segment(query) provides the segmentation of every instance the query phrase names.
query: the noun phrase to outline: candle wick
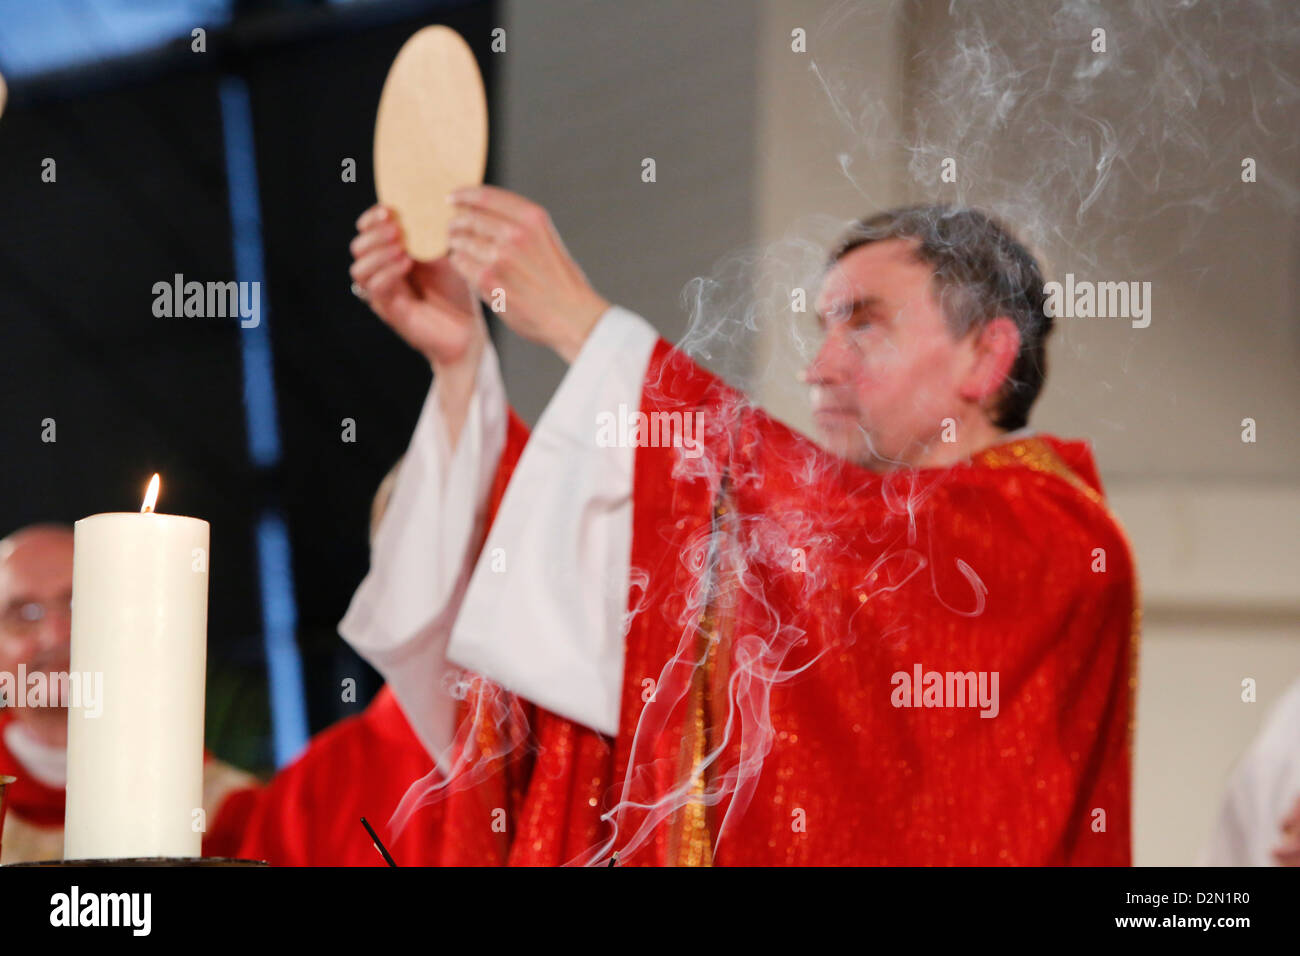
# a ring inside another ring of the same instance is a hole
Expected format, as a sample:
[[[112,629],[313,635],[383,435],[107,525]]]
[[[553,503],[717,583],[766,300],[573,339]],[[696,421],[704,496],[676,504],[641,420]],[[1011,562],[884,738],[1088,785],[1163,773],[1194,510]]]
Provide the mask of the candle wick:
[[[160,489],[160,480],[159,475],[155,473],[150,481],[144,498],[142,502],[141,514],[153,513],[156,504],[158,493]]]

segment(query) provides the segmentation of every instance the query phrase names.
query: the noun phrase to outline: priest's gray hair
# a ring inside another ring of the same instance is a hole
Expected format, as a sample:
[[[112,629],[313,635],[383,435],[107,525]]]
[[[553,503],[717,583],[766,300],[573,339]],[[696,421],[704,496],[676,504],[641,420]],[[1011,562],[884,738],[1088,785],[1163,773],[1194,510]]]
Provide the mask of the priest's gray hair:
[[[938,204],[901,207],[872,215],[855,223],[832,249],[828,267],[859,246],[895,238],[914,241],[916,257],[932,267],[936,294],[953,335],[962,336],[1002,315],[1014,322],[1020,334],[1020,349],[999,397],[993,424],[1009,432],[1024,427],[1047,374],[1045,343],[1055,323],[1045,309],[1046,295],[1044,279],[1038,261],[1004,224],[978,209]]]

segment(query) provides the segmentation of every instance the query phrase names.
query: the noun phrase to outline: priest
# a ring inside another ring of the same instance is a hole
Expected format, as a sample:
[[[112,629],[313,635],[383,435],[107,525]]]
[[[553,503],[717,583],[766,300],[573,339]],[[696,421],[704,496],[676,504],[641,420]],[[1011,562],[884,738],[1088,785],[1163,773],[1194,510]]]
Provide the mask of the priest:
[[[1028,415],[1044,381],[1050,327],[1038,263],[1002,225],[975,210],[914,206],[858,221],[831,253],[816,308],[823,342],[805,372],[821,444],[787,429],[593,289],[536,203],[485,185],[458,192],[451,253],[434,276],[402,252],[399,224],[381,208],[363,215],[353,248],[355,291],[435,366],[435,383],[398,482],[371,564],[340,629],[388,678],[435,763],[393,818],[396,828],[420,805],[446,803],[443,843],[468,846],[480,861],[528,864],[1129,864],[1130,769],[1138,612],[1130,548],[1106,504],[1088,445],[1033,432]],[[504,454],[509,408],[480,315],[463,307],[452,272],[519,334],[551,348],[572,365],[516,461]],[[627,440],[609,442],[608,417],[636,409]],[[506,486],[486,537],[486,488]]]

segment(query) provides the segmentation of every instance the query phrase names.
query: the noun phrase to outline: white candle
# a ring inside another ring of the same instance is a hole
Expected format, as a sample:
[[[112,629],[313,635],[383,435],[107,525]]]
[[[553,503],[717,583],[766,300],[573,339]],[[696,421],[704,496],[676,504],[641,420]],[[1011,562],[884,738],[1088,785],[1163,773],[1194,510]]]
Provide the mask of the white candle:
[[[98,514],[75,522],[71,662],[73,673],[102,674],[102,699],[97,717],[83,704],[69,707],[64,859],[200,856],[205,821],[202,814],[209,524],[201,519],[153,513],[149,497],[141,513]],[[149,494],[156,495],[158,477],[154,475]]]

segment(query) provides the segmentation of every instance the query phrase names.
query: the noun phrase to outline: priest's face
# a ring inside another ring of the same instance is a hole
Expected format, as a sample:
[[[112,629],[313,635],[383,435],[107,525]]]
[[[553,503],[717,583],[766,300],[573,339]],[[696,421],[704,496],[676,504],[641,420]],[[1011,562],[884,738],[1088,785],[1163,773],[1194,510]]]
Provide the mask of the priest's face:
[[[40,526],[20,530],[0,543],[0,670],[13,675],[12,685],[21,694],[26,688],[18,684],[19,666],[25,664],[26,674],[67,672],[70,665],[70,610],[73,562],[73,534],[68,528]],[[27,725],[42,741],[56,746],[66,742],[66,707],[24,706],[11,709],[15,719]]]
[[[945,419],[961,420],[969,412],[962,400],[962,385],[974,359],[970,337],[954,337],[935,292],[930,265],[916,258],[912,241],[892,238],[858,247],[839,259],[828,272],[816,302],[818,322],[825,339],[805,375],[822,444],[834,454],[879,470],[928,464],[943,435]]]

